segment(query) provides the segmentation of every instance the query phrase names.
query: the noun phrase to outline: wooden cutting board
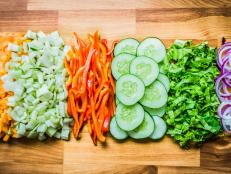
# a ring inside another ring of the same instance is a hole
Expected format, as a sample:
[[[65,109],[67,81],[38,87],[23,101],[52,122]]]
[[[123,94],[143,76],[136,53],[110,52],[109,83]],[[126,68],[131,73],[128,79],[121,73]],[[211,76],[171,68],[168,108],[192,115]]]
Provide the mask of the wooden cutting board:
[[[67,0],[63,1],[59,0],[0,0],[0,31],[24,32],[29,29],[37,31],[40,30],[47,32],[58,30],[65,39],[69,40],[73,31],[78,32],[81,36],[86,37],[86,33],[93,32],[98,29],[102,36],[110,40],[128,37],[135,37],[139,39],[149,36],[156,36],[164,40],[164,42],[168,47],[174,39],[192,39],[197,42],[203,40],[209,40],[210,45],[219,46],[223,37],[229,40],[231,37],[231,0],[167,0],[163,1],[159,0],[119,0],[115,1],[111,0]],[[200,149],[183,150],[168,137],[158,142],[149,141],[143,142],[137,142],[132,140],[128,140],[123,143],[118,142],[108,136],[106,145],[99,144],[94,146],[85,128],[81,134],[81,138],[78,142],[73,138],[69,142],[64,141],[50,140],[43,142],[25,139],[11,141],[10,143],[4,144],[0,143],[0,174],[17,173],[27,174],[34,173],[93,173],[102,173],[109,174],[113,173],[132,174],[147,173],[154,174],[158,173],[162,174],[201,173],[205,174],[214,173],[231,173],[231,140],[228,136],[213,140],[207,143]]]

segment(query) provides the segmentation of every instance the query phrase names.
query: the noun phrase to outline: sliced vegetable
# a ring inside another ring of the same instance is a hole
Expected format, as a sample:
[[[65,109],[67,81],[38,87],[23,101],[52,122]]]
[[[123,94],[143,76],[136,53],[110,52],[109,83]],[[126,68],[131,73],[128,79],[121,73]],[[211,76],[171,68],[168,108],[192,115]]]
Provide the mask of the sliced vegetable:
[[[8,99],[11,98],[12,94],[11,92],[8,92],[4,90],[4,83],[2,79],[4,79],[4,75],[6,78],[6,71],[5,66],[8,65],[11,58],[11,54],[13,54],[15,58],[16,57],[18,56],[14,54],[8,49],[13,49],[10,47],[14,47],[14,45],[19,44],[21,45],[21,40],[22,42],[23,38],[22,34],[6,33],[0,33],[0,140],[2,137],[3,141],[8,141],[10,137],[16,137],[16,130],[14,126],[14,121],[10,115],[8,113]],[[14,102],[14,100],[11,101]]]
[[[143,56],[139,56],[141,57],[138,57],[133,60],[132,61],[130,67],[130,73],[138,77],[143,81],[145,86],[147,86],[151,84],[157,77],[159,73],[159,68],[157,63],[150,58]]]
[[[166,50],[164,44],[159,40],[161,39],[155,38],[146,38],[140,43],[137,49],[137,55],[140,56],[144,56],[149,57],[153,59],[158,63],[164,60],[164,59],[166,55]]]
[[[120,41],[120,42],[115,45],[114,52],[114,56],[116,56],[122,53],[128,53],[126,54],[136,55],[136,51],[139,44],[140,43],[136,40],[132,38],[126,38],[128,39],[124,39]]]
[[[131,106],[127,106],[122,104],[118,104],[116,110],[116,121],[119,127],[124,130],[126,131],[130,131],[138,127],[142,122],[144,118],[144,111],[141,105],[137,104],[135,104]]]
[[[110,67],[112,62],[112,50],[108,48],[107,39],[100,39],[98,31],[93,35],[89,34],[86,43],[74,32],[74,41],[69,52],[65,59],[65,66],[68,72],[69,78],[66,84],[68,91],[68,113],[73,117],[75,122],[73,128],[73,133],[75,138],[79,138],[79,134],[85,123],[87,123],[89,133],[91,137],[94,144],[97,145],[97,139],[101,142],[105,142],[106,138],[105,136],[109,129],[110,122],[111,118],[115,113],[115,101],[114,97],[115,91],[115,85],[114,80],[112,76]],[[117,70],[117,65],[115,65],[114,73],[119,75],[120,71],[123,71],[123,67],[119,67]],[[120,59],[119,55],[116,59]],[[123,56],[120,57],[124,58]]]
[[[116,83],[116,94],[119,101],[126,105],[132,105],[136,103],[143,97],[144,93],[144,88],[145,88],[143,83],[140,79],[135,76],[130,74],[126,74],[126,75],[121,76]]]
[[[129,67],[131,62],[135,57],[134,55],[128,54],[120,54],[117,56],[113,58],[115,59],[113,59],[111,67],[113,76],[117,81],[121,76],[129,73]]]
[[[136,139],[141,139],[146,138],[150,136],[154,130],[154,128],[155,126],[153,121],[150,115],[146,112],[144,114],[144,119],[142,123],[135,129],[131,131],[128,132],[128,135],[133,138]]]
[[[157,80],[159,80],[164,86],[167,92],[170,90],[170,82],[167,76],[163,74],[159,73],[158,78],[157,76]]]
[[[218,50],[217,59],[217,64],[220,69],[221,72],[219,76],[217,77],[215,85],[216,87],[216,91],[217,95],[221,102],[221,103],[218,108],[218,114],[220,117],[223,128],[226,132],[231,133],[231,102],[230,104],[231,98],[231,91],[230,93],[231,87],[231,43],[229,42],[228,42],[221,46],[222,47]]]
[[[155,128],[153,132],[150,136],[151,139],[156,140],[160,139],[165,135],[167,128],[165,121],[161,118],[157,116],[152,116],[152,118],[155,124]]]
[[[165,114],[166,110],[166,105],[163,106],[159,108],[151,108],[143,106],[144,110],[150,114],[152,116],[157,116],[161,117]]]
[[[119,140],[122,140],[127,138],[128,136],[127,132],[121,129],[116,122],[116,120],[114,116],[111,120],[110,125],[110,132],[113,137]]]
[[[144,106],[151,108],[159,108],[165,105],[167,102],[168,95],[166,90],[164,86],[161,82],[157,81],[155,81],[150,85],[145,88],[145,90],[144,95],[140,101],[140,103]]]

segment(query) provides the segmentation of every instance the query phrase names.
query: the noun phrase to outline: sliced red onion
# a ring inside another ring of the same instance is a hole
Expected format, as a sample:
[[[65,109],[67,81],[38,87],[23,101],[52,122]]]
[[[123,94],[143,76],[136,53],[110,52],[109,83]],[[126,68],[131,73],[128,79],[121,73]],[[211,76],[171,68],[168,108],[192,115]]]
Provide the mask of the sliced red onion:
[[[215,82],[215,86],[217,95],[222,102],[223,100],[222,96],[223,97],[229,97],[231,96],[227,94],[231,94],[229,93],[226,94],[228,95],[222,95],[220,88],[221,90],[220,86],[224,84],[222,83],[224,78],[230,77],[231,79],[231,72],[229,73],[225,73],[218,77]]]
[[[228,42],[226,43],[220,47],[220,49],[218,51],[217,56],[218,58],[217,63],[220,68],[221,66],[225,60],[224,61],[224,56],[231,53],[231,42]]]
[[[227,86],[226,84],[222,84],[224,85],[220,85],[218,88],[218,95],[222,97],[231,97],[231,93],[228,91]],[[223,89],[223,93],[222,91]]]
[[[221,120],[223,128],[226,132],[231,133],[231,117],[227,117],[229,118],[222,118]]]
[[[231,107],[231,102],[229,101],[225,101],[221,103],[218,108],[217,112],[220,117],[223,118],[225,112],[227,115],[227,111],[225,111]]]
[[[231,54],[227,55],[227,59],[226,57],[225,60],[222,65],[220,69],[222,74],[224,74],[226,72],[231,72]]]

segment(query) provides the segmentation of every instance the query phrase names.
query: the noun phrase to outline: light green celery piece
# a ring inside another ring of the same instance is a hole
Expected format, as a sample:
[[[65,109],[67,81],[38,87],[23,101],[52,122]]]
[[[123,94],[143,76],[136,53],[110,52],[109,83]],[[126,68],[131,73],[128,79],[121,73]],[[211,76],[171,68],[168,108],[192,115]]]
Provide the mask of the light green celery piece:
[[[9,113],[16,122],[15,123],[19,138],[23,136],[30,138],[36,138],[42,141],[48,137],[52,137],[64,139],[68,139],[71,130],[70,125],[72,124],[72,120],[67,113],[67,91],[65,86],[65,82],[67,74],[64,64],[64,58],[71,46],[65,46],[63,40],[57,31],[49,34],[46,34],[40,31],[38,33],[29,31],[23,37],[28,40],[22,44],[22,49],[20,45],[10,44],[8,45],[8,49],[12,51],[12,59],[6,63],[5,68],[8,73],[0,78],[4,81],[3,86],[5,90],[14,92],[14,95],[8,98],[9,109]],[[28,54],[25,55],[20,55],[16,53],[22,50]]]

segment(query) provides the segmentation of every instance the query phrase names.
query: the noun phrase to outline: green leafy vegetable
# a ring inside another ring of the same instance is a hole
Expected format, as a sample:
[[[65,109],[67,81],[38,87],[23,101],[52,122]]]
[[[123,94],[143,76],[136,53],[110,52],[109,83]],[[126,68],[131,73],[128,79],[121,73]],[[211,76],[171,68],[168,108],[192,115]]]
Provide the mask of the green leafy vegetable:
[[[183,147],[187,148],[193,145],[198,146],[200,145],[209,138],[218,134],[221,129],[218,116],[216,112],[219,102],[215,92],[214,81],[215,78],[219,73],[215,63],[216,57],[216,49],[209,47],[207,43],[204,42],[198,45],[193,45],[191,41],[186,41],[176,40],[173,45],[169,49],[164,62],[164,68],[170,80],[170,87],[167,110],[165,118],[167,123],[168,129],[167,133],[177,142]]]

